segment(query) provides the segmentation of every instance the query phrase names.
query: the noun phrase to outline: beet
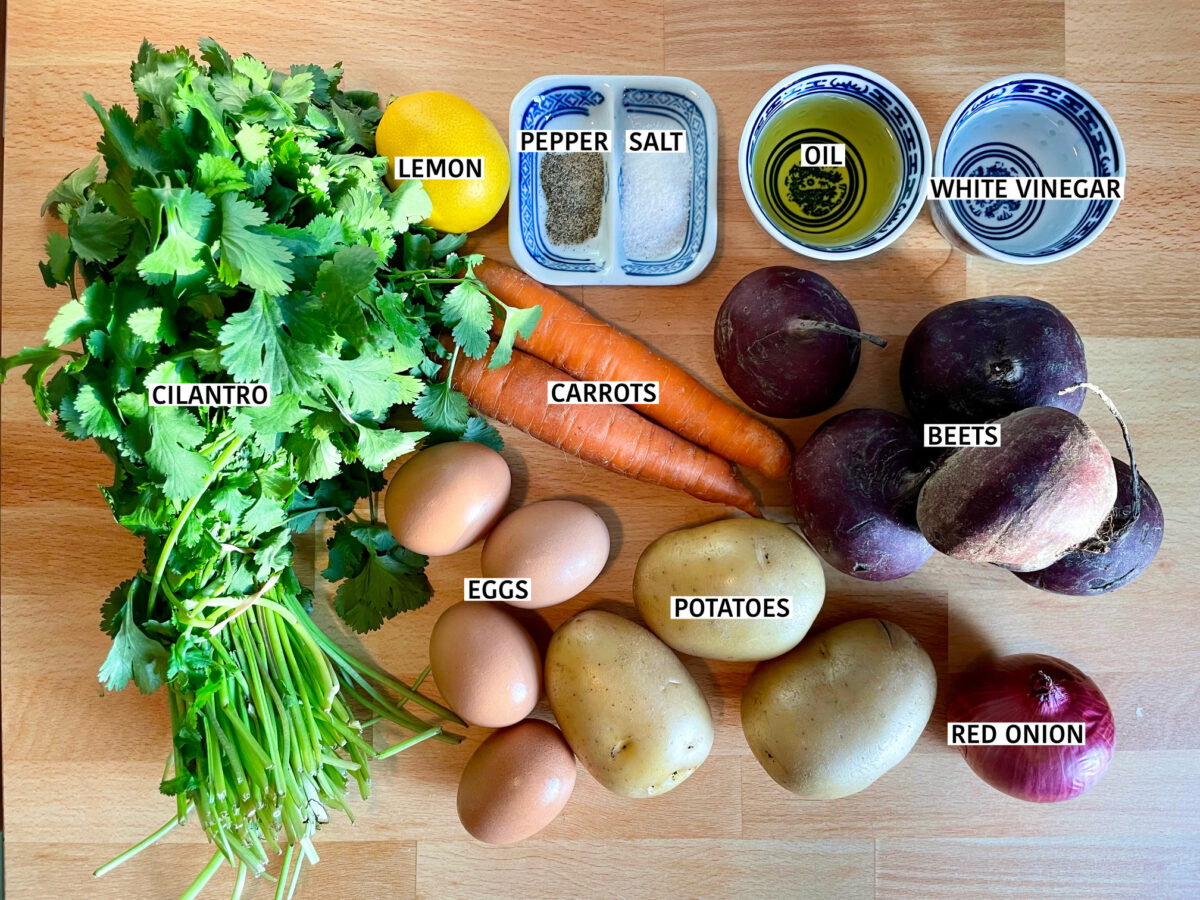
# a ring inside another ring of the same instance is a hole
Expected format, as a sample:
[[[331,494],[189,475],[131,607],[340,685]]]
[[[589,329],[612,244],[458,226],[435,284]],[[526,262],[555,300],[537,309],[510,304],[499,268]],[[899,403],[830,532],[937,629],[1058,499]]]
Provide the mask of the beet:
[[[848,301],[827,279],[815,273],[786,266],[772,266],[751,272],[733,287],[718,312],[714,332],[715,357],[727,383],[749,407],[765,416],[795,418],[822,412],[837,403],[850,385],[858,367],[861,339],[884,345],[883,340],[860,333],[858,318]]]
[[[933,456],[924,448],[919,427],[906,417],[880,409],[855,409],[828,419],[793,457],[791,484],[795,515],[801,531],[819,555],[840,572],[871,581],[885,581],[909,575],[927,561],[934,551],[916,525],[916,500],[923,480],[928,473]]]
[[[986,422],[1029,407],[1052,405],[1078,414],[1083,402],[1083,393],[1060,396],[1058,391],[1087,379],[1082,339],[1070,322],[1054,305],[1027,296],[990,296],[951,303],[928,314],[915,327],[905,342],[900,369],[901,389],[910,412],[918,421],[941,424]]]
[[[956,558],[992,563],[1020,572],[1043,569],[1096,532],[1113,508],[1117,490],[1113,460],[1098,435],[1073,413],[1054,407],[1036,407],[1015,412],[1001,419],[1001,445],[997,447],[968,447],[953,452],[926,481],[918,498],[917,519],[921,531],[936,549]]]
[[[1046,568],[1035,571],[1014,573],[1023,581],[1041,589],[1066,595],[1087,596],[1108,593],[1129,584],[1149,566],[1161,545],[1164,528],[1163,512],[1158,500],[1148,483],[1139,475],[1139,502],[1134,504],[1132,468],[1126,463],[1114,458],[1117,487],[1117,498],[1113,511],[1096,534]]]

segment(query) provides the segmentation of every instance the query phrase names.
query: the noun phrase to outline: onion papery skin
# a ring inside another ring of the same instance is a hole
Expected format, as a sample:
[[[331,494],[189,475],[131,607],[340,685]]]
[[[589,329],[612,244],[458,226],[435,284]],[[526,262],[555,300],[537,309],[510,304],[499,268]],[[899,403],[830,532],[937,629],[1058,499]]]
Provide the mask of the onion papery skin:
[[[971,769],[988,784],[1007,795],[1031,802],[1056,802],[1074,798],[1090,789],[1101,778],[1111,762],[1115,740],[1115,727],[1111,708],[1096,683],[1076,667],[1049,655],[1021,654],[985,660],[958,676],[946,709],[948,722],[1085,723],[1085,744],[1081,746],[960,746],[960,751]]]

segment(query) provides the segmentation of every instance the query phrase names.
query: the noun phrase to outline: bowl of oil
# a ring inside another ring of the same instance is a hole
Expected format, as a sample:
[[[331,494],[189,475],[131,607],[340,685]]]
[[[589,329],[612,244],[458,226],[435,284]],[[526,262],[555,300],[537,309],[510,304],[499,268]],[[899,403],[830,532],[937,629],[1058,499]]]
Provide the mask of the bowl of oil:
[[[915,107],[898,87],[875,73],[848,64],[809,67],[783,79],[763,95],[744,126],[739,149],[739,180],[747,202],[761,226],[783,245],[805,256],[821,259],[855,259],[879,251],[893,242],[912,224],[923,204],[933,158],[927,131]],[[837,164],[821,164],[833,158],[812,145],[840,145]]]

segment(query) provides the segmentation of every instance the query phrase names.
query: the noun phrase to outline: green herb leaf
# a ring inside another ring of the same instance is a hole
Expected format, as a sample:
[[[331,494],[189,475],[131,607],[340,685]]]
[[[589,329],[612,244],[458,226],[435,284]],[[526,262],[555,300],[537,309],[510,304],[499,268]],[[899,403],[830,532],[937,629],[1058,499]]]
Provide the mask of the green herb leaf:
[[[292,279],[292,272],[286,267],[293,257],[280,242],[271,236],[258,230],[267,220],[267,213],[249,201],[239,199],[230,193],[223,193],[219,198],[221,216],[219,277],[228,285],[236,285],[239,281],[252,289],[262,291],[272,296],[286,293]]]
[[[72,207],[80,207],[85,201],[85,191],[96,181],[100,156],[96,156],[88,165],[73,171],[62,179],[49,193],[43,203],[39,214],[44,215],[49,210],[56,209],[60,203]]]
[[[144,632],[134,624],[132,616],[132,600],[125,604],[120,627],[113,641],[113,645],[99,671],[99,680],[110,691],[121,691],[132,679],[140,691],[145,694],[151,693],[163,683],[167,662],[167,652],[163,645],[146,636]]]
[[[151,434],[150,446],[146,456],[147,462],[163,479],[163,491],[171,499],[182,502],[200,490],[212,467],[208,459],[194,449],[204,440],[205,431],[192,413],[180,407],[151,407],[149,411]]]
[[[386,527],[378,525],[357,526],[345,518],[337,522],[329,542],[329,565],[322,573],[325,578],[339,583],[335,593],[335,607],[344,620],[355,630],[361,633],[377,630],[383,622],[400,612],[416,609],[426,604],[432,595],[432,589],[423,572],[427,559],[398,545]]]
[[[517,308],[504,306],[504,320],[501,334],[491,355],[488,368],[493,369],[506,365],[510,361],[514,342],[518,334],[527,340],[532,334],[541,316],[541,306],[529,308]]]
[[[447,382],[436,382],[429,385],[424,393],[415,402],[413,412],[430,431],[446,431],[458,434],[466,428],[468,417],[468,404],[462,394],[456,391]]]
[[[469,358],[481,358],[490,345],[489,330],[492,324],[493,316],[490,300],[477,283],[470,281],[464,281],[453,288],[443,301],[442,316],[445,323],[454,326],[452,334],[454,340]]]

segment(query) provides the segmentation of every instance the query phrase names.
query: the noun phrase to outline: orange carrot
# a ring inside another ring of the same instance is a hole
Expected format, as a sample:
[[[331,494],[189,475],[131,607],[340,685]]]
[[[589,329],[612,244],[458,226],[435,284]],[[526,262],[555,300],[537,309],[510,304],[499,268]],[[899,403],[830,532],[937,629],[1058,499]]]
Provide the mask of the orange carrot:
[[[658,381],[659,403],[633,405],[638,411],[689,440],[735,462],[752,467],[775,479],[785,475],[792,455],[784,438],[775,430],[724,400],[690,375],[631,336],[596,317],[554,289],[545,286],[518,270],[487,258],[473,270],[494,295],[509,306],[527,308],[540,304],[543,314],[530,339],[517,338],[515,346],[582,380]]]
[[[487,357],[475,361],[461,356],[454,366],[452,383],[478,412],[511,425],[547,443],[597,465],[640,480],[677,489],[707,501],[724,503],[760,517],[753,494],[737,477],[728,461],[688,442],[623,405],[552,405],[547,402],[547,382],[573,380],[547,363],[516,350],[510,362],[499,369],[486,369]]]

